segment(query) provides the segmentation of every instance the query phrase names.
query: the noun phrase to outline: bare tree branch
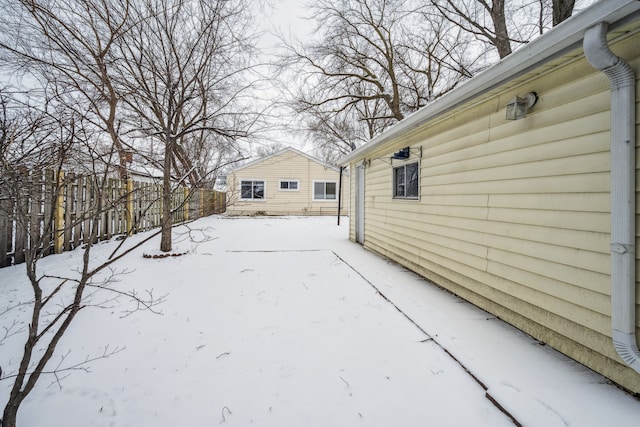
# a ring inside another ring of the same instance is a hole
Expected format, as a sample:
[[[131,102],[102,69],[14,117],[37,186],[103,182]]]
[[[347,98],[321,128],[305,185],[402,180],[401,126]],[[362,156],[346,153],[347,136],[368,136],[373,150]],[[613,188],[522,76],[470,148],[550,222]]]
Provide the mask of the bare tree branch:
[[[202,181],[202,174],[208,174],[201,164],[194,168],[192,150],[203,153],[208,140],[220,141],[218,149],[248,135],[257,113],[241,106],[239,100],[251,87],[251,83],[244,80],[246,72],[250,70],[249,56],[252,51],[252,40],[248,32],[248,3],[242,2],[191,0],[145,0],[132,7],[131,13],[137,24],[131,28],[131,36],[119,45],[122,58],[119,64],[123,91],[133,94],[125,100],[133,121],[140,121],[141,136],[157,139],[162,146],[163,194],[163,207],[161,250],[167,252],[171,250],[171,234],[172,170],[177,170],[193,184]]]

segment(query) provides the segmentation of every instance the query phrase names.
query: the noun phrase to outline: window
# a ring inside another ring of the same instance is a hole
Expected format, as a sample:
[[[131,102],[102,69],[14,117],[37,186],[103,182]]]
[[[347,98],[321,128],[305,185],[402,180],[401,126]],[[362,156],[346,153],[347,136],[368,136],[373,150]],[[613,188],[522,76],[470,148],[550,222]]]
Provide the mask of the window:
[[[264,195],[265,185],[263,180],[241,180],[241,199],[246,200],[260,200],[264,199]]]
[[[417,161],[413,163],[409,163],[393,168],[393,198],[400,198],[417,199],[419,194],[419,166]]]
[[[280,180],[279,189],[282,191],[298,191],[299,187],[299,181],[297,180]]]
[[[337,196],[337,183],[334,181],[315,181],[314,184],[313,200],[336,200]]]

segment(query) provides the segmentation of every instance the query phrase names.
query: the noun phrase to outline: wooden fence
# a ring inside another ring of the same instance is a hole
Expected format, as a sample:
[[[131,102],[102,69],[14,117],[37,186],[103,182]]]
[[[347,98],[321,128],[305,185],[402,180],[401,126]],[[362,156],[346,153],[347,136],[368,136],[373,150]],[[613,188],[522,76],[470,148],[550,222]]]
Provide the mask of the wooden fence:
[[[46,171],[40,174],[25,174],[23,179],[17,181],[11,191],[0,192],[0,267],[24,262],[24,250],[39,244],[44,256],[71,250],[90,241],[96,242],[110,239],[114,236],[132,234],[160,227],[162,215],[162,185],[154,183],[61,173],[57,176],[53,171]],[[174,224],[222,212],[226,211],[226,194],[208,189],[191,189],[179,186],[173,193],[172,215]]]

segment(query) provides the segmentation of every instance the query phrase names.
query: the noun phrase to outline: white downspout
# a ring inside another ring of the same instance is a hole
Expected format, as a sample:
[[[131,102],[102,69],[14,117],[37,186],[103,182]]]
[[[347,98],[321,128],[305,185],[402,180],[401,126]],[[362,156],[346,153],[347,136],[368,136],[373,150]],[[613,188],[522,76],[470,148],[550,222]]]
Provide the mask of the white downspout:
[[[601,71],[609,78],[611,87],[611,276],[611,305],[612,339],[617,352],[624,362],[640,374],[640,352],[637,345],[636,335],[635,228],[635,73],[629,64],[611,52],[606,41],[608,23],[600,23],[588,29],[585,33],[583,45],[586,58],[593,67]]]

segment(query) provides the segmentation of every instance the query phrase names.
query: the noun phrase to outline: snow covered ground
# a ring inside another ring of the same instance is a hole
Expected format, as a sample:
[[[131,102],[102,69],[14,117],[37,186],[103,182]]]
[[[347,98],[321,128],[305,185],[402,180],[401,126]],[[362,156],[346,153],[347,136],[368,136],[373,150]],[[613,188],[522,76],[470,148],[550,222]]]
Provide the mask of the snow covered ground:
[[[20,426],[250,426],[509,426],[517,422],[526,426],[637,426],[640,419],[640,402],[589,370],[395,264],[382,259],[347,240],[348,219],[338,228],[335,218],[244,218],[208,217],[191,224],[191,238],[201,241],[205,232],[210,238],[199,244],[190,241],[183,226],[175,230],[180,247],[191,251],[183,257],[145,260],[142,255],[159,245],[155,239],[117,264],[117,270],[128,272],[119,277],[118,289],[153,290],[155,295],[168,294],[160,315],[142,311],[123,318],[122,313],[132,307],[123,299],[105,309],[92,308],[82,312],[62,344],[52,365],[58,364],[64,354],[67,365],[102,354],[105,349],[125,348],[112,356],[90,363],[91,372],[74,371],[59,384],[52,375],[45,377],[23,406],[18,417]],[[0,269],[0,312],[24,298],[26,283],[22,266]],[[68,274],[78,265],[81,251],[48,257],[41,262],[41,273]],[[16,369],[21,337],[12,336],[0,344],[0,364],[6,376]],[[0,326],[8,326],[14,320],[26,322],[24,310],[15,309],[0,318]],[[115,243],[97,245],[94,252],[96,262],[109,255]],[[0,382],[0,405],[4,406],[10,381]]]

